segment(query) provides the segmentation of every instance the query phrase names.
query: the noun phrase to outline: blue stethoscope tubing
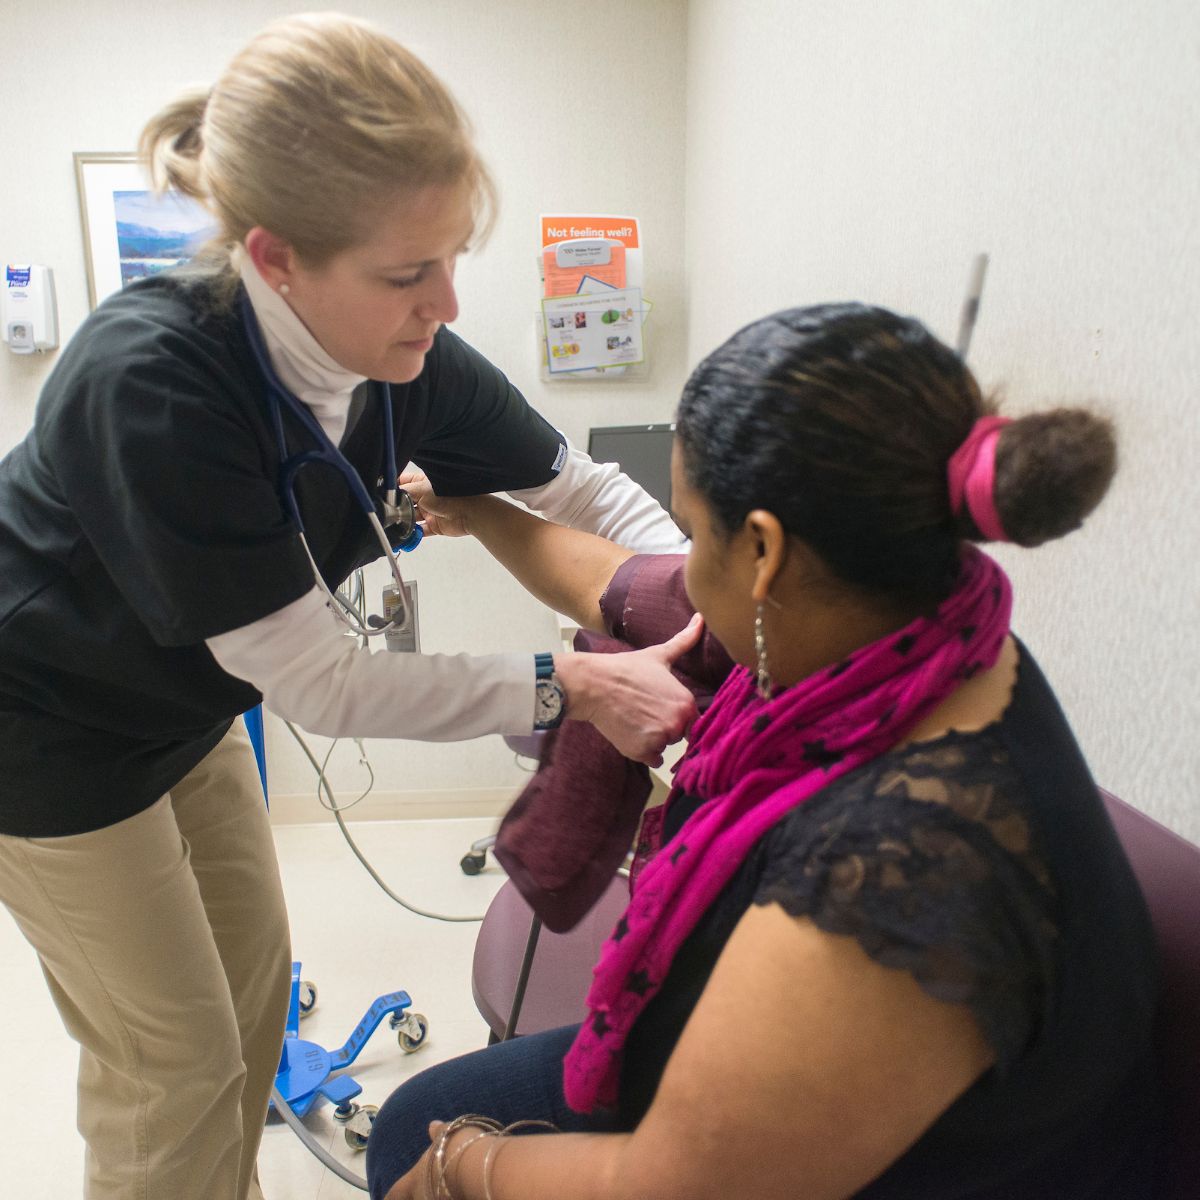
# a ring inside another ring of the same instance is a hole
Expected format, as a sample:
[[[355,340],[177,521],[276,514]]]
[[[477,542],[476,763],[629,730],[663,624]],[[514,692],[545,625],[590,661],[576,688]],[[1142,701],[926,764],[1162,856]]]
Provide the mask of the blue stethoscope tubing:
[[[280,455],[279,490],[282,501],[296,527],[317,582],[337,616],[359,636],[376,636],[404,624],[407,619],[406,590],[396,557],[396,551],[411,551],[421,542],[423,531],[416,523],[398,547],[391,547],[379,518],[376,506],[356,470],[329,438],[312,412],[281,382],[270,360],[257,318],[246,294],[240,298],[243,326],[257,364],[267,383],[266,396]],[[397,586],[399,603],[391,620],[383,621],[373,618],[369,627],[360,623],[325,583],[307,541],[305,526],[293,483],[301,467],[318,464],[338,470],[374,531]],[[382,382],[385,435],[386,492],[382,502],[385,517],[394,525],[399,519],[394,422],[389,384]],[[284,407],[317,443],[317,448],[288,456],[283,424]]]

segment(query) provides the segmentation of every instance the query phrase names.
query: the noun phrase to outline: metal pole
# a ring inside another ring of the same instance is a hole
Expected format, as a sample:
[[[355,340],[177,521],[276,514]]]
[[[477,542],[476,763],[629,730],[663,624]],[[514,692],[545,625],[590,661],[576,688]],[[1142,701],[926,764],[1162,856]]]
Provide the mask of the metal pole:
[[[534,915],[532,920],[509,1017],[501,1041],[507,1041],[515,1036],[520,1013],[542,925],[541,919]]]
[[[973,261],[966,295],[963,305],[956,349],[961,359],[966,359],[978,315],[985,276],[989,259],[987,253],[980,253]]]

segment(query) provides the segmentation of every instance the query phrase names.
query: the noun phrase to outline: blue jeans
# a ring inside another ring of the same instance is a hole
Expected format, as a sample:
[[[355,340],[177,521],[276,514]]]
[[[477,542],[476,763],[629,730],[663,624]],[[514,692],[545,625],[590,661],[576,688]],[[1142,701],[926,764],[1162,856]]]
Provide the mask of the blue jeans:
[[[372,1200],[381,1200],[392,1185],[412,1167],[429,1147],[428,1125],[431,1120],[450,1120],[467,1112],[489,1116],[505,1125],[519,1120],[534,1119],[550,1121],[562,1132],[609,1132],[619,1128],[612,1114],[579,1114],[569,1109],[562,1091],[562,1061],[579,1028],[572,1026],[520,1037],[433,1066],[400,1086],[383,1105],[371,1130],[366,1153],[366,1169]]]

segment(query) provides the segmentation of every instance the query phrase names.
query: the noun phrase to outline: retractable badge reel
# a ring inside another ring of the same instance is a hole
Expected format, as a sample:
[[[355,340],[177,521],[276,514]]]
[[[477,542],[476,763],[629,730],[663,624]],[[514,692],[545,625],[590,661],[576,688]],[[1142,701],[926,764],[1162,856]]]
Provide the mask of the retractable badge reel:
[[[385,645],[388,651],[399,652],[420,653],[420,645],[417,590],[417,582],[409,580],[404,586],[404,595],[395,583],[385,586],[382,595],[382,620],[389,625],[384,634]]]
[[[419,617],[418,612],[417,581],[411,580],[401,584],[394,579],[382,591],[382,624],[386,626],[384,639],[387,650],[393,652],[420,653]],[[393,546],[393,553],[411,552],[423,539],[423,531],[417,522],[415,507],[408,493],[400,490],[397,495],[397,503],[393,505],[391,494],[385,504],[385,513],[391,526],[395,526],[403,536],[397,545]]]

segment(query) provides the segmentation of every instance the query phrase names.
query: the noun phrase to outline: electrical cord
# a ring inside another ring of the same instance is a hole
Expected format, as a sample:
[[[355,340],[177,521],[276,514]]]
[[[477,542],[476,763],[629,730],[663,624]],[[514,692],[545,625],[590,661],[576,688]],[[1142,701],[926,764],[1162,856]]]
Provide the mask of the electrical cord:
[[[366,1179],[355,1174],[336,1159],[318,1142],[282,1096],[273,1083],[271,1089],[271,1097],[280,1116],[315,1157],[342,1179],[362,1191],[370,1191]]]
[[[361,738],[352,739],[358,747],[360,753],[359,764],[366,768],[369,774],[369,781],[365,790],[351,802],[333,807],[327,802],[322,793],[320,779],[324,779],[330,758],[340,739],[335,738],[331,743],[319,770],[319,780],[317,790],[317,798],[320,804],[329,811],[333,812],[340,811],[345,812],[359,803],[372,791],[375,781],[373,769],[369,761],[365,747]]]
[[[344,838],[357,859],[382,890],[394,901],[409,912],[419,916],[451,923],[477,923],[483,921],[483,915],[448,915],[425,910],[407,901],[392,890],[376,871],[364,855],[350,834],[342,815],[343,807],[339,806],[323,769],[300,733],[290,721],[284,721],[286,727],[298,743],[318,775],[318,790],[323,789],[328,802],[323,805],[332,812]]]

